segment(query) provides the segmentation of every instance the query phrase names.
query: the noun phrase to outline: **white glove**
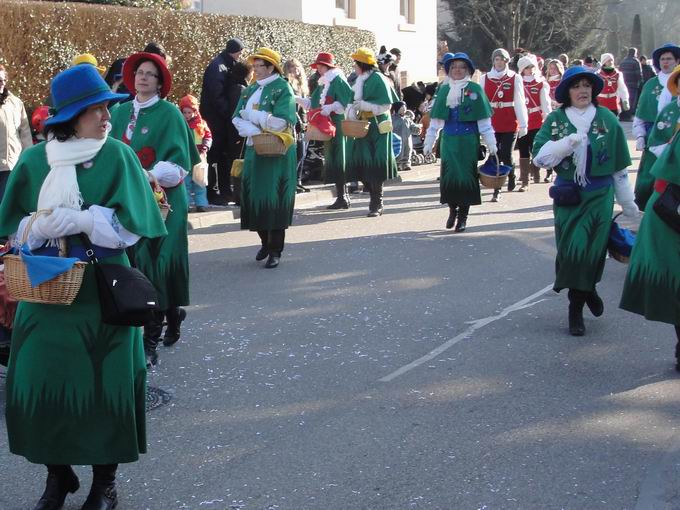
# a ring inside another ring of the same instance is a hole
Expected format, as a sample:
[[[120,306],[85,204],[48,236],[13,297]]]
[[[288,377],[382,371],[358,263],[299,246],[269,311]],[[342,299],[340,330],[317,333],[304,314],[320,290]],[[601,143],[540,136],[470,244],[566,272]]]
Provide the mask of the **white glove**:
[[[149,172],[149,173],[155,177],[159,184],[161,186],[165,188],[171,188],[180,184],[188,174],[186,171],[177,164],[165,161],[159,161],[154,166]]]
[[[269,112],[262,111],[256,110],[251,110],[249,120],[254,124],[262,128],[266,128],[268,120],[271,115]]]
[[[250,113],[254,110],[248,110],[242,109],[244,110],[240,110],[239,115],[243,120],[250,121],[252,122],[250,117]]]
[[[296,103],[304,109],[309,110],[311,106],[311,101],[309,98],[305,98],[300,96],[295,96],[295,99]]]
[[[638,137],[636,140],[636,150],[638,151],[642,151],[645,149],[646,145],[646,141],[644,137]]]
[[[586,140],[587,136],[588,135],[578,133],[574,133],[567,136],[566,139],[569,140],[569,143],[572,148],[576,146],[578,144]]]
[[[630,110],[630,105],[628,101],[622,101],[622,109],[623,111],[627,111]]]
[[[428,132],[426,135],[424,142],[423,151],[424,155],[428,155],[432,154],[435,142],[436,142],[436,134],[432,134]]]
[[[494,156],[497,154],[497,144],[495,138],[493,138],[489,140],[485,140],[485,143],[487,147],[489,154],[489,155]]]
[[[520,127],[519,130],[518,134],[518,138],[522,138],[527,135],[528,131],[526,127]]]
[[[92,234],[94,223],[93,215],[88,210],[82,211],[60,207],[53,210],[51,214],[41,216],[33,223],[32,232],[36,237],[47,239],[55,239],[77,234],[84,233],[88,236]]]
[[[627,169],[626,169],[613,173],[614,189],[616,200],[622,207],[624,216],[631,218],[637,218],[640,212],[634,201],[635,196],[632,187],[629,182]]]
[[[260,134],[263,132],[251,122],[242,119],[238,117],[232,119],[232,122],[238,131],[239,135],[245,138]]]
[[[347,119],[350,120],[356,120],[358,119],[358,115],[357,111],[358,103],[355,102],[348,106],[346,113],[347,115]]]
[[[623,214],[625,217],[633,219],[637,218],[641,215],[638,206],[634,201],[630,201],[622,204]]]
[[[334,109],[333,104],[322,105],[320,114],[327,117],[330,116],[332,112],[333,114]]]

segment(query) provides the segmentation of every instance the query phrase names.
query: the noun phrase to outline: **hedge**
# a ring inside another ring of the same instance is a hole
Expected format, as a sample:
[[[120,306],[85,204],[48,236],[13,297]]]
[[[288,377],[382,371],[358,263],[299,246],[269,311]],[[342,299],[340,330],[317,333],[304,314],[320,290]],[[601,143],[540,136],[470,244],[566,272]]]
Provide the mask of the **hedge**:
[[[49,84],[52,77],[69,65],[73,56],[86,52],[94,54],[101,65],[108,66],[115,60],[140,50],[151,40],[161,43],[172,58],[173,88],[169,100],[176,100],[188,93],[199,96],[204,69],[213,58],[224,49],[227,39],[237,36],[245,43],[245,55],[261,46],[268,46],[280,52],[284,60],[295,57],[305,65],[312,62],[319,51],[332,51],[346,72],[352,71],[350,55],[358,46],[376,47],[374,33],[349,27],[336,27],[260,17],[230,16],[150,9],[139,9],[64,2],[60,3],[17,0],[4,0],[2,9],[4,30],[0,31],[0,63],[6,65],[10,81],[8,88],[30,108],[44,103],[49,94]]]

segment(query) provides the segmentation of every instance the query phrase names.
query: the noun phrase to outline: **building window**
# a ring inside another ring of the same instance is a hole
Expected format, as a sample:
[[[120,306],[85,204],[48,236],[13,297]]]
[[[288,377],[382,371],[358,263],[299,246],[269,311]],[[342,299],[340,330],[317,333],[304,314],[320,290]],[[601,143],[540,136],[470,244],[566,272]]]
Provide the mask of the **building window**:
[[[415,24],[415,0],[400,0],[400,15],[404,18],[406,23],[411,24]]]
[[[356,19],[356,0],[336,0],[336,8],[343,12],[344,16],[349,19]]]

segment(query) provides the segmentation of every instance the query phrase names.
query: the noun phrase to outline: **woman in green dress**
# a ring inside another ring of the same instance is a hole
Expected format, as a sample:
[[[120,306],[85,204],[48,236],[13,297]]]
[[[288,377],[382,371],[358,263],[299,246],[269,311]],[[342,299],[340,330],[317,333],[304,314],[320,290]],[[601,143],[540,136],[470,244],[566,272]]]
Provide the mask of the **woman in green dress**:
[[[183,181],[194,165],[200,162],[193,135],[177,106],[165,100],[171,88],[172,78],[164,59],[156,54],[140,52],[132,55],[126,59],[123,69],[123,77],[126,87],[136,93],[133,101],[120,104],[112,114],[112,136],[128,144],[137,154],[149,180],[156,180],[167,195],[170,211],[165,222],[169,236],[158,239],[144,239],[132,249],[133,262],[152,282],[158,293],[160,312],[156,313],[154,319],[144,327],[144,341],[147,364],[152,367],[158,361],[157,346],[161,339],[163,320],[168,321],[162,343],[167,346],[174,344],[180,338],[180,326],[187,314],[181,307],[189,304],[189,274],[187,229],[188,215],[187,193]]]
[[[444,131],[441,141],[440,202],[449,206],[449,216],[446,223],[447,230],[455,227],[456,233],[465,231],[470,205],[481,205],[481,193],[478,178],[477,166],[481,135],[492,156],[496,154],[496,142],[493,128],[491,124],[492,109],[482,88],[470,79],[476,68],[466,53],[446,53],[442,61],[447,76],[437,90],[431,112],[431,120],[425,137],[424,150],[425,155],[431,154],[440,129]]]
[[[336,185],[336,201],[327,208],[330,209],[348,209],[350,205],[349,195],[346,188],[346,153],[347,141],[342,131],[342,122],[345,117],[345,109],[353,101],[353,92],[341,70],[336,67],[334,54],[321,52],[310,66],[319,73],[320,79],[310,98],[296,97],[296,101],[307,110],[314,109],[320,109],[317,114],[330,117],[335,127],[335,135],[331,140],[324,142],[324,183]]]
[[[367,48],[359,48],[351,57],[354,61],[354,69],[358,77],[353,87],[354,93],[354,103],[348,110],[348,117],[354,120],[358,119],[369,122],[369,132],[364,138],[352,138],[348,145],[348,181],[360,180],[364,182],[364,187],[368,186],[370,194],[369,217],[377,217],[383,214],[383,181],[397,177],[397,167],[392,146],[392,127],[390,113],[391,105],[399,100],[388,79],[381,73],[377,71],[377,61],[373,51]]]
[[[556,90],[556,100],[563,105],[549,115],[536,136],[533,148],[534,162],[539,167],[555,169],[557,177],[550,193],[554,200],[555,237],[557,246],[555,292],[569,288],[569,333],[575,336],[585,335],[583,308],[586,304],[595,317],[602,315],[605,305],[595,289],[604,269],[615,195],[626,216],[636,217],[639,213],[626,171],[631,162],[626,139],[622,128],[615,116],[605,108],[598,106],[596,98],[603,86],[602,79],[584,67],[576,66],[567,70]]]
[[[655,210],[654,206],[668,186],[680,187],[680,137],[674,136],[671,142],[658,154],[658,158],[650,170],[651,175],[655,180],[652,194],[649,198],[631,256],[620,305],[622,309],[642,315],[647,319],[674,325],[677,341],[675,349],[676,370],[680,371],[680,233],[668,225]],[[674,115],[671,126],[666,129],[676,133],[680,127],[678,115]],[[673,102],[664,108],[664,112],[675,104],[677,109],[680,99],[675,98]],[[677,86],[672,88],[670,78],[667,86],[677,94]],[[663,119],[663,112],[656,120],[666,123]],[[677,203],[673,206],[677,210]]]
[[[246,60],[253,66],[256,81],[244,90],[231,120],[241,136],[247,138],[241,182],[241,228],[257,232],[261,241],[261,247],[254,258],[258,261],[266,259],[265,268],[274,268],[279,265],[285,239],[285,231],[292,223],[296,186],[296,150],[293,129],[297,120],[295,99],[292,88],[282,76],[281,57],[277,52],[268,48],[260,48]],[[270,132],[280,138],[286,149],[284,154],[279,156],[260,156],[254,150],[252,136]]]
[[[87,266],[80,291],[71,306],[20,302],[15,319],[7,378],[6,419],[10,451],[32,462],[48,465],[47,484],[36,510],[60,510],[67,494],[78,490],[79,482],[70,465],[93,465],[92,489],[81,510],[107,510],[117,506],[115,475],[118,463],[134,462],[146,450],[145,417],[146,374],[140,329],[102,324],[96,280],[92,266]],[[70,256],[88,260],[78,235],[88,235],[100,262],[129,266],[125,250],[143,238],[154,238],[167,234],[159,210],[133,150],[108,135],[108,103],[127,96],[113,93],[93,66],[80,66],[68,69],[55,77],[51,86],[55,114],[46,121],[46,141],[26,150],[9,178],[8,191],[0,207],[0,236],[15,234],[15,245],[25,238],[34,254],[55,255],[54,240],[65,236],[70,247]],[[30,216],[38,211],[52,211],[49,215],[40,215],[26,234]]]
[[[651,153],[652,163],[646,171],[647,176],[643,178],[650,181],[647,187],[648,194],[646,196],[651,196],[653,190],[655,178],[650,172],[653,165],[666,149],[678,130],[678,121],[680,118],[680,103],[676,100],[672,100],[657,115],[648,137],[646,150]],[[680,66],[677,66],[667,79],[666,88],[673,98],[677,98],[680,79]],[[637,192],[638,188],[636,184],[636,201],[639,201],[640,196]]]

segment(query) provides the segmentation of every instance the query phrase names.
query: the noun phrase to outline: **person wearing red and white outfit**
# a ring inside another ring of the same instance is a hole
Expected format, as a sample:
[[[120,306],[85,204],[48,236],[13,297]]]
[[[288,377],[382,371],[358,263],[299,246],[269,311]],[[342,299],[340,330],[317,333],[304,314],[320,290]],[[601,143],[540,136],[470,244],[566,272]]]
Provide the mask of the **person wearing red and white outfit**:
[[[547,81],[550,88],[550,96],[552,109],[555,109],[561,106],[555,99],[555,92],[561,80],[564,73],[564,67],[561,61],[557,59],[550,59],[547,64]]]
[[[599,105],[608,109],[617,116],[623,111],[629,110],[629,93],[622,75],[615,67],[614,56],[610,53],[603,53],[600,60],[602,66],[598,74],[604,81],[604,88],[597,98]]]
[[[495,133],[497,144],[497,154],[500,162],[513,167],[508,177],[508,191],[512,191],[515,187],[515,181],[514,164],[512,154],[516,140],[527,134],[528,115],[525,100],[522,78],[516,73],[509,69],[508,64],[510,57],[509,52],[501,47],[492,52],[493,68],[480,78],[480,85],[487,95],[493,110],[492,123]],[[495,189],[491,201],[495,202],[499,200],[500,189]]]
[[[517,140],[517,147],[520,153],[520,177],[521,185],[518,191],[522,192],[527,190],[529,185],[529,175],[532,175],[534,183],[540,183],[540,169],[533,164],[531,152],[535,136],[541,127],[545,118],[552,110],[550,95],[550,87],[546,80],[537,73],[538,65],[533,54],[518,59],[518,71],[522,77],[528,116],[528,133]]]

